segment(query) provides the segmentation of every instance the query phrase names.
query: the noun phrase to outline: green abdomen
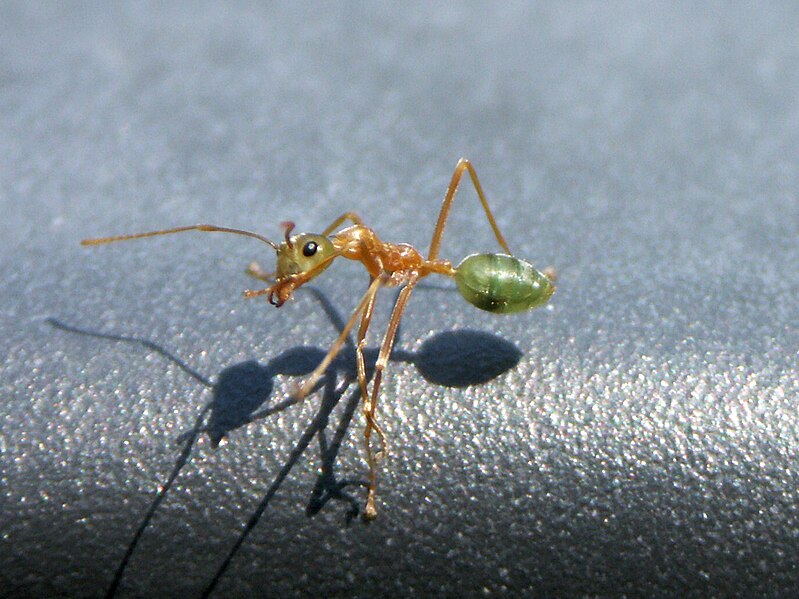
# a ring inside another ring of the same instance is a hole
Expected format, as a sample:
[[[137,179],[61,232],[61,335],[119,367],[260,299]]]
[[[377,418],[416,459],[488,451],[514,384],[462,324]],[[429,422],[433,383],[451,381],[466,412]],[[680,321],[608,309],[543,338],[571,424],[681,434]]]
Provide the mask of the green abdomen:
[[[455,277],[456,283],[460,292],[465,299],[478,308],[495,313],[510,313],[523,311],[545,304],[554,291],[554,286],[548,277],[528,263],[515,257],[502,254],[474,254],[465,258],[457,267]]]

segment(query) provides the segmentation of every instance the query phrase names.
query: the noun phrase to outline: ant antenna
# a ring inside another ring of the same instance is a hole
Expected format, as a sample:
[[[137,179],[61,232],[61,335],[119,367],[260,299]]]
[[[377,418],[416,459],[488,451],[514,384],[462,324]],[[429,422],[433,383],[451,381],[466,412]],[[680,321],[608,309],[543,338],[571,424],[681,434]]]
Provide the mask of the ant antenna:
[[[259,240],[269,245],[277,251],[278,247],[276,243],[256,233],[244,230],[223,227],[219,227],[214,225],[201,224],[199,225],[187,226],[142,233],[90,239],[85,239],[81,241],[81,245],[87,246],[104,244],[121,241],[164,235],[181,232],[194,230],[206,232],[218,232],[231,233],[251,237]]]

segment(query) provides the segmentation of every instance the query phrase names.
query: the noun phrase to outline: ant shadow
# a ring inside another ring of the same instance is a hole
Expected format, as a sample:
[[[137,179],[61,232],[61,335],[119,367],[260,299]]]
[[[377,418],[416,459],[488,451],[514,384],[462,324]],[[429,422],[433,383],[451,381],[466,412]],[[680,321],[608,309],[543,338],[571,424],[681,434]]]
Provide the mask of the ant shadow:
[[[181,448],[170,473],[155,495],[129,544],[105,596],[114,597],[128,565],[145,530],[191,456],[195,443],[205,433],[215,449],[229,432],[285,410],[298,402],[294,397],[269,405],[276,376],[302,377],[311,373],[327,354],[325,349],[301,346],[288,349],[264,364],[251,359],[231,366],[220,372],[215,382],[199,373],[176,355],[150,340],[133,336],[95,331],[66,324],[54,318],[45,321],[56,329],[109,341],[137,344],[157,353],[173,363],[204,387],[211,390],[212,397],[200,411],[192,428],[178,437],[177,443]],[[209,596],[251,531],[257,524],[293,467],[308,448],[314,438],[318,438],[321,467],[305,510],[307,517],[315,516],[331,501],[343,502],[347,507],[344,523],[348,525],[360,514],[360,503],[348,490],[352,487],[366,487],[366,481],[336,477],[336,460],[361,398],[357,377],[355,347],[350,338],[315,387],[312,393],[322,392],[317,413],[299,438],[203,595]],[[472,330],[458,330],[439,333],[423,342],[418,351],[392,349],[390,361],[414,364],[422,377],[430,383],[451,387],[463,387],[485,383],[516,366],[522,354],[515,345],[493,334]],[[313,295],[338,333],[344,329],[344,321],[326,297],[316,288],[307,285],[303,290]],[[367,348],[364,352],[368,379],[372,376],[378,350]],[[331,414],[346,395],[335,429],[329,431]],[[394,346],[399,343],[399,332]]]

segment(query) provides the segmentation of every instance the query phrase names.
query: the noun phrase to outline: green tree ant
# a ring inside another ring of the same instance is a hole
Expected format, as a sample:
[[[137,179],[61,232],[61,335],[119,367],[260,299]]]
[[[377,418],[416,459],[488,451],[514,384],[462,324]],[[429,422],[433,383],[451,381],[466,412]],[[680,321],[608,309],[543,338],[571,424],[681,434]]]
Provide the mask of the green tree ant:
[[[434,273],[453,278],[462,296],[476,307],[494,313],[512,313],[528,310],[545,304],[554,292],[554,271],[540,272],[527,262],[513,256],[493,216],[474,168],[468,160],[461,158],[456,166],[436,222],[427,258],[409,244],[384,242],[353,212],[347,212],[336,219],[320,234],[292,234],[294,222],[282,223],[285,239],[279,244],[253,232],[204,224],[133,234],[83,240],[81,245],[96,245],[188,231],[221,232],[249,236],[270,245],[276,252],[276,271],[268,274],[253,262],[248,269],[249,275],[272,284],[264,289],[244,292],[244,297],[251,298],[266,295],[270,303],[279,307],[292,297],[295,290],[320,274],[338,257],[361,262],[369,274],[371,281],[345,326],[325,357],[293,395],[298,402],[308,395],[341,349],[350,331],[360,319],[356,347],[357,374],[363,401],[362,409],[365,419],[364,439],[369,469],[369,482],[364,517],[368,520],[376,518],[376,487],[379,461],[388,453],[386,435],[377,421],[377,406],[382,375],[388,361],[401,318],[413,290],[419,280]],[[438,258],[442,235],[464,172],[469,174],[493,232],[505,254],[474,254],[467,257],[455,268],[450,261]],[[388,286],[401,286],[382,341],[369,391],[364,356],[366,337],[379,288]],[[372,450],[371,436],[374,431],[380,443],[380,451]],[[353,224],[334,233],[347,220]]]

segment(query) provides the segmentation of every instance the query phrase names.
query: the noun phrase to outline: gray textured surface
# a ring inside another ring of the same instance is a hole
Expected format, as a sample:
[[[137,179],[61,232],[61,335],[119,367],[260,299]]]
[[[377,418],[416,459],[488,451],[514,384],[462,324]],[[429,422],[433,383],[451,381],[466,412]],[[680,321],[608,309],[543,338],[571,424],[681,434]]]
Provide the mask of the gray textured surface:
[[[14,596],[99,595],[107,588],[142,518],[181,454],[175,440],[190,429],[214,393],[156,348],[169,352],[206,379],[222,379],[215,394],[238,408],[216,412],[217,423],[280,403],[301,371],[332,340],[336,327],[312,293],[279,310],[239,296],[251,284],[241,270],[253,257],[270,258],[256,242],[236,237],[188,235],[90,250],[77,246],[82,237],[205,222],[250,228],[275,237],[283,219],[314,231],[345,210],[356,209],[385,237],[426,247],[440,198],[459,155],[473,159],[510,245],[520,255],[560,270],[560,287],[549,308],[510,318],[476,312],[450,290],[420,289],[412,300],[381,400],[393,450],[382,476],[378,522],[344,526],[348,503],[331,502],[310,520],[304,513],[321,464],[316,441],[298,462],[219,583],[219,595],[496,593],[789,594],[799,586],[797,363],[799,308],[799,36],[796,4],[524,4],[439,6],[260,8],[246,2],[175,9],[156,4],[98,9],[99,4],[35,5],[19,2],[0,7],[0,307],[0,348],[4,357],[0,419],[0,594]],[[124,595],[197,595],[207,585],[320,405],[318,399],[231,431],[227,444],[214,451],[203,436],[141,538],[118,590]],[[471,189],[462,195],[443,245],[453,259],[494,246]],[[500,361],[521,351],[518,366],[482,385],[442,386],[451,363],[468,375],[487,366],[461,329],[480,332]],[[337,265],[317,285],[341,316],[351,309],[366,278],[354,265]],[[357,415],[335,463],[338,477],[364,476]],[[89,331],[139,337],[151,345],[63,332],[46,324],[48,316]],[[386,293],[375,326],[385,323]]]

